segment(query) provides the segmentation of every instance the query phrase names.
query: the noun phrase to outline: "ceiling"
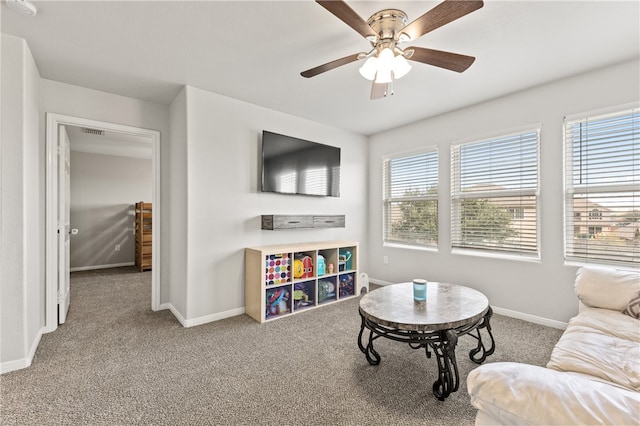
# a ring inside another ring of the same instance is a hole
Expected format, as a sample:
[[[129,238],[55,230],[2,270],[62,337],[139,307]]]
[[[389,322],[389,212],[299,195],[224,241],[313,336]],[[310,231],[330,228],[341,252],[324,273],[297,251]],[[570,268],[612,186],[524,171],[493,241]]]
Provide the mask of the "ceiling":
[[[462,74],[414,62],[410,73],[395,82],[395,95],[375,101],[369,99],[370,83],[358,74],[360,60],[309,79],[301,77],[299,72],[342,57],[370,49],[370,44],[348,26],[313,1],[82,1],[33,1],[38,8],[37,17],[21,16],[2,3],[2,32],[19,36],[26,39],[43,78],[155,102],[169,104],[185,84],[279,111],[366,135],[375,133],[551,81],[640,57],[640,1],[519,1],[485,0],[484,7],[418,39],[414,45],[475,56],[477,61]],[[439,1],[387,1],[348,1],[349,5],[365,20],[376,11],[391,7],[404,10],[411,21],[436,5]]]
[[[86,133],[85,128],[77,126],[66,126],[67,133],[69,138],[71,151],[105,155],[118,156],[151,160],[152,156],[152,142],[150,138],[142,136],[92,128]],[[97,130],[101,134],[96,134]]]

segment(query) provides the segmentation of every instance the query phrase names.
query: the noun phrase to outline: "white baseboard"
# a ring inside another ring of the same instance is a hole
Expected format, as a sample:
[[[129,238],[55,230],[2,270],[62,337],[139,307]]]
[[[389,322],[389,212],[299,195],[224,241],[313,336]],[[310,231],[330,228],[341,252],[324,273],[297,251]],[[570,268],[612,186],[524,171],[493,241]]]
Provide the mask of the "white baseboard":
[[[183,327],[186,327],[185,322],[186,324],[186,321],[182,314],[170,303],[164,303],[164,304],[159,305],[158,310],[163,310],[167,309],[170,310],[170,311]]]
[[[4,374],[10,372],[26,368],[30,366],[31,362],[26,358],[22,359],[0,363],[0,374]]]
[[[523,320],[529,322],[546,326],[562,330],[566,330],[568,323],[563,322],[546,318],[524,313],[503,308],[492,306],[493,311],[498,314],[514,318]]]
[[[235,316],[241,315],[245,313],[245,307],[241,308],[238,308],[214,314],[212,314],[192,319],[186,320],[185,327],[191,327],[207,323],[216,321]]]
[[[129,266],[134,266],[136,262],[126,262],[124,263],[111,264],[103,265],[96,265],[76,267],[70,268],[70,272],[74,272],[92,270],[104,269]]]
[[[159,310],[169,309],[183,327],[187,328],[204,324],[235,316],[241,315],[245,313],[245,308],[239,308],[223,312],[208,315],[191,319],[185,319],[183,315],[170,303],[164,303],[159,306]]]
[[[164,304],[160,304],[157,309],[154,310],[154,312],[160,311],[163,310],[170,310],[172,305],[169,303],[162,303]]]
[[[37,334],[31,346],[26,358],[0,363],[0,374],[4,374],[13,371],[29,367],[32,363],[36,351],[41,339],[43,333],[43,329],[40,329]]]
[[[374,284],[379,285],[385,286],[393,284],[393,283],[377,279],[370,278],[369,282]]]

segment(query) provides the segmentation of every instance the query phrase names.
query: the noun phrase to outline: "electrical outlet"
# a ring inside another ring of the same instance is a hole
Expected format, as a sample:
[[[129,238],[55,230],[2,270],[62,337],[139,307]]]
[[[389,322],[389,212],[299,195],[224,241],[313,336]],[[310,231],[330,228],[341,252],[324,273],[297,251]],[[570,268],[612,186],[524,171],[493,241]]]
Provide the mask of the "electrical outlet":
[[[383,264],[388,264],[388,256],[383,256]]]
[[[116,245],[115,246],[115,251],[120,251],[120,245],[118,244]]]

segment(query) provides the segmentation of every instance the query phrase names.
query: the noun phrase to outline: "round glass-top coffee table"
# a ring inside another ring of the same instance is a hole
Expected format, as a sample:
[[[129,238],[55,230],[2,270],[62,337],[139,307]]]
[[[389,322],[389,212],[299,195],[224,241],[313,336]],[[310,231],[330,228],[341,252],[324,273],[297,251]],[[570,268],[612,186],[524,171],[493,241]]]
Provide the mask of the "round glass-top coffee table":
[[[444,401],[452,392],[458,391],[459,381],[459,374],[455,354],[455,349],[459,335],[469,335],[477,340],[477,346],[469,352],[470,360],[479,364],[495,351],[495,342],[491,332],[490,319],[493,312],[485,295],[478,291],[461,285],[433,282],[427,283],[427,300],[423,302],[413,301],[413,284],[409,282],[385,286],[367,293],[360,300],[359,311],[362,321],[361,329],[358,336],[358,345],[370,365],[379,365],[380,356],[373,346],[374,340],[380,337],[407,343],[414,349],[425,348],[427,359],[431,357],[431,350],[435,353],[438,365],[438,377],[433,386],[433,392],[437,399]],[[485,348],[480,331],[484,329],[490,338],[490,346]],[[365,329],[370,330],[368,339],[364,338]]]

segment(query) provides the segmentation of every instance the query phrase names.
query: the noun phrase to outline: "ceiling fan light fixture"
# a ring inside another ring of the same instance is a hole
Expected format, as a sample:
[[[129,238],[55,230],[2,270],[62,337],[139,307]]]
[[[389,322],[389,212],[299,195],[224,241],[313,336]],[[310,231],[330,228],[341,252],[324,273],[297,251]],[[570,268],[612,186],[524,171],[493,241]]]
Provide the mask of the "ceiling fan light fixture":
[[[382,49],[378,55],[378,69],[392,69],[393,65],[394,56],[394,52],[389,48],[387,47]]]
[[[393,59],[393,72],[394,78],[399,79],[405,75],[411,70],[411,66],[408,62],[403,55],[396,55]]]
[[[434,7],[409,23],[406,13],[398,9],[385,9],[375,13],[366,21],[343,0],[315,1],[362,36],[371,43],[372,48],[369,52],[350,55],[301,72],[302,77],[308,78],[359,60],[366,60],[359,70],[360,74],[368,80],[373,80],[371,99],[380,99],[389,93],[393,94],[393,89],[388,87],[393,84],[393,80],[405,76],[412,69],[407,60],[418,62],[462,73],[474,62],[475,57],[420,47],[409,47],[402,49],[398,45],[420,37],[483,7],[483,0],[468,0],[464,1],[444,0]],[[4,0],[8,1],[28,1],[26,0]]]
[[[376,83],[380,84],[387,83],[391,83],[392,81],[392,70],[390,69],[379,69],[376,74],[375,84]]]
[[[412,68],[401,52],[396,56],[393,50],[387,47],[382,49],[376,56],[372,56],[368,58],[359,70],[361,75],[368,80],[372,80],[379,84],[390,83],[394,79],[400,78],[407,74]]]
[[[379,52],[376,63],[377,70],[376,75],[375,82],[380,84],[381,83],[389,83],[392,81],[393,77],[392,73],[394,64],[394,53],[390,48],[386,47]]]
[[[376,57],[373,56],[368,58],[359,70],[361,75],[368,80],[374,80],[376,76],[377,68],[377,61],[378,61]]]

